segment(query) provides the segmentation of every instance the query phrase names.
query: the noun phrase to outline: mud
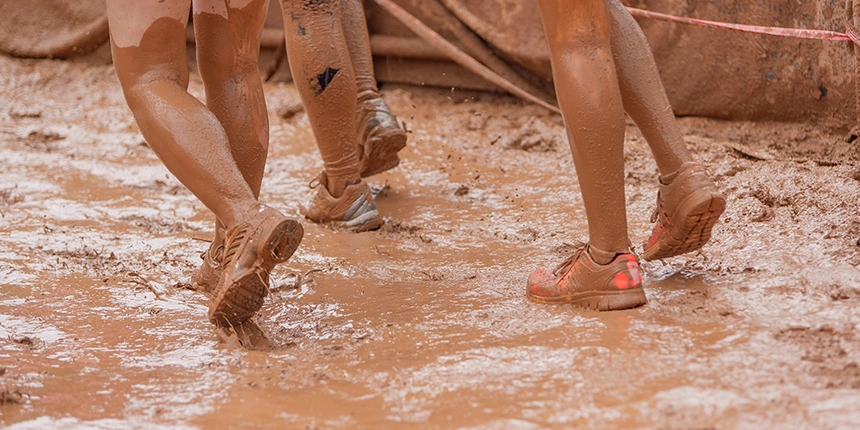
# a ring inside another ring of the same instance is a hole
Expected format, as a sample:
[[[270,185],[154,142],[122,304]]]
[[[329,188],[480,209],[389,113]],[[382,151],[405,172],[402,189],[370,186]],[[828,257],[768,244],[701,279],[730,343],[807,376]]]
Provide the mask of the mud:
[[[296,255],[273,273],[273,289],[256,322],[266,340],[218,334],[207,320],[207,298],[184,285],[208,244],[212,215],[167,172],[140,136],[110,65],[0,58],[0,343],[0,425],[16,428],[372,428],[852,428],[860,418],[860,152],[855,136],[831,135],[809,125],[681,119],[682,132],[695,158],[706,161],[730,205],[702,253],[644,265],[649,304],[636,310],[602,313],[528,303],[524,295],[525,279],[534,266],[556,264],[572,252],[574,241],[585,238],[585,217],[560,117],[504,96],[387,86],[382,93],[412,134],[399,167],[368,181],[382,190],[377,203],[387,222],[380,231],[349,235],[305,223],[306,236]],[[308,184],[322,166],[305,112],[283,119],[277,109],[299,103],[294,85],[265,83],[272,143],[260,198],[293,215],[309,193]],[[639,132],[628,121],[625,154],[629,227],[638,249],[650,231],[657,169]],[[203,97],[201,78],[191,73],[190,93]]]
[[[59,0],[38,0],[30,2],[25,5],[17,2],[0,2],[0,52],[10,55],[37,58],[69,58],[88,54],[106,42],[109,37],[108,23],[105,14],[105,1],[87,0],[71,2]]]

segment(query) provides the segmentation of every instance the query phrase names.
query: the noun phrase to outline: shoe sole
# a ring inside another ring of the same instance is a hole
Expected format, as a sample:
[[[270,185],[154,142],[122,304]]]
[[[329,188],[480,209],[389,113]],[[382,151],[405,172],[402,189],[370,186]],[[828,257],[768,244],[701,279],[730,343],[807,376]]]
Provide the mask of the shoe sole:
[[[262,307],[265,298],[268,293],[268,270],[259,265],[252,270],[235,280],[216,298],[210,311],[210,321],[221,326],[237,326],[251,318]],[[271,250],[271,255],[267,256],[265,265],[272,267],[277,264],[287,261],[294,253],[300,244],[303,237],[303,227],[297,220],[287,219],[278,223],[271,231],[265,242],[265,249]]]
[[[676,228],[674,233],[682,238],[676,239],[672,234],[666,234],[660,237],[657,243],[651,247],[643,247],[643,258],[648,261],[658,260],[684,254],[700,249],[710,240],[713,228],[726,207],[726,199],[721,195],[712,191],[707,197],[699,199],[689,199],[681,204],[677,212],[690,214]]]
[[[374,211],[363,213],[361,216],[349,221],[345,221],[329,222],[328,224],[335,230],[356,233],[375,230],[381,227],[383,221],[379,215],[378,211]]]
[[[301,242],[304,234],[303,227],[297,220],[291,219],[287,219],[279,223],[273,230],[266,242],[266,249],[272,249],[271,262],[277,264],[285,262],[294,254]]]
[[[638,307],[648,303],[643,288],[634,288],[629,290],[609,291],[592,291],[566,296],[548,298],[534,295],[527,293],[528,298],[534,302],[546,304],[568,304],[582,308],[593,310],[602,311],[623,310]]]
[[[406,146],[407,138],[406,133],[401,129],[387,128],[375,134],[373,138],[369,140],[365,146],[365,150],[370,150],[364,154],[362,166],[360,168],[360,176],[363,178],[375,175],[391,169],[399,165],[400,160],[397,153]]]

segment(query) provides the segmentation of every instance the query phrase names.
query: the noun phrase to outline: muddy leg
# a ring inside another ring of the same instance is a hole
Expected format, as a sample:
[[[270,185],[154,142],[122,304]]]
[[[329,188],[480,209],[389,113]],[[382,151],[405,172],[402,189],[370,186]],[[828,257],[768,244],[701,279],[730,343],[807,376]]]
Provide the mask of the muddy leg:
[[[285,0],[283,4],[286,39],[290,66],[296,86],[303,101],[324,163],[327,178],[326,187],[331,195],[336,198],[342,195],[346,186],[360,182],[355,122],[356,92],[356,83],[340,20],[340,8],[338,0]]]
[[[622,4],[617,0],[607,0],[607,8],[610,14],[611,28],[611,45],[614,56],[619,85],[625,110],[641,130],[653,153],[661,174],[666,175],[677,172],[683,163],[693,160],[682,137],[660,77],[649,45],[638,24]]]
[[[268,7],[268,0],[252,0],[241,8],[235,8],[225,4],[224,0],[194,0],[194,23],[197,52],[197,60],[206,93],[206,104],[222,125],[227,135],[233,157],[242,174],[255,196],[259,196],[260,188],[267,157],[269,133],[266,106],[258,63],[261,36]]]
[[[610,27],[604,0],[582,0],[570,4],[557,0],[540,0],[539,5],[550,49],[553,75],[559,102],[564,118],[588,221],[591,247],[604,251],[603,255],[593,255],[598,262],[607,263],[616,252],[624,252],[629,249],[624,192],[623,141],[625,131],[624,112],[610,45]]]
[[[643,257],[647,260],[666,258],[697,250],[710,240],[712,228],[726,207],[726,201],[702,167],[693,161],[680,132],[656,67],[652,54],[642,31],[630,14],[618,0],[606,0],[612,26],[612,49],[625,110],[638,125],[649,145],[658,165],[661,174],[659,184],[657,207],[651,221],[656,223],[650,237],[643,245]]]
[[[107,0],[107,12],[110,23],[112,50],[116,71],[126,99],[146,140],[168,169],[208,208],[229,227],[248,217],[258,209],[254,194],[233,160],[227,134],[215,115],[195,98],[186,92],[188,77],[185,41],[185,32],[191,0],[146,0],[135,2]]]
[[[256,198],[259,194],[268,150],[268,125],[267,112],[258,63],[261,36],[269,0],[253,0],[239,8],[232,7],[221,0],[193,0],[194,24],[198,65],[206,94],[206,105],[216,116],[226,132],[233,158]],[[215,237],[208,252],[211,256],[223,240],[224,225],[216,219]]]
[[[378,92],[377,83],[374,76],[369,36],[361,0],[341,0],[343,31],[347,45],[350,59],[354,70],[359,101],[371,97]]]
[[[528,280],[526,294],[529,299],[541,303],[564,303],[597,310],[616,310],[632,308],[646,303],[638,260],[630,250],[627,232],[624,185],[623,149],[625,124],[621,97],[610,45],[610,24],[604,0],[540,0],[539,5],[550,51],[555,87],[566,128],[589,225],[589,243],[553,270],[540,269],[533,271]]]
[[[372,55],[364,11],[360,0],[341,0],[342,22],[351,61],[355,72],[358,95],[356,117],[357,135],[359,142],[360,176],[367,177],[397,167],[400,161],[398,154],[406,145],[407,136],[388,106],[379,93],[373,70]]]

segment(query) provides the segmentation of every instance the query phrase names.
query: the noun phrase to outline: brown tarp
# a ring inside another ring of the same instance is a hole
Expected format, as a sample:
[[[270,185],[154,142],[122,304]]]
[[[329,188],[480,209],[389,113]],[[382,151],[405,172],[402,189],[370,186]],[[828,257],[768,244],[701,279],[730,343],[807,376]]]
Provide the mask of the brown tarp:
[[[847,42],[804,40],[697,27],[651,20],[639,20],[649,40],[676,114],[731,119],[811,121],[839,127],[850,127],[855,124],[854,53]],[[624,0],[627,6],[693,18],[752,25],[815,29],[843,32],[848,13],[844,1],[824,0],[798,1],[748,0]],[[536,76],[550,79],[548,53],[542,33],[536,3],[531,0],[439,0],[462,21],[509,60]],[[423,0],[398,0],[408,9],[421,16]],[[388,31],[376,25],[375,31]]]
[[[104,0],[77,0],[73,1],[63,0],[0,0],[0,51],[15,56],[35,58],[68,58],[88,53],[105,43],[108,39],[108,30]]]
[[[732,119],[812,121],[827,125],[851,128],[855,123],[855,92],[854,53],[847,42],[806,40],[742,33],[649,20],[639,20],[651,45],[676,114]],[[50,58],[67,58],[91,51],[108,40],[103,0],[34,0],[30,1],[0,0],[0,52],[23,57]],[[548,56],[535,0],[437,0],[501,56],[534,80],[550,80]],[[733,23],[828,30],[842,32],[849,13],[843,0],[780,1],[768,0],[624,0],[626,5],[675,15]],[[424,61],[412,59],[413,65],[389,59],[380,79],[432,85],[489,88],[488,84],[454,65],[440,63],[436,58]],[[453,36],[431,0],[396,0],[405,8],[453,41]],[[414,35],[367,0],[370,33],[408,37]]]

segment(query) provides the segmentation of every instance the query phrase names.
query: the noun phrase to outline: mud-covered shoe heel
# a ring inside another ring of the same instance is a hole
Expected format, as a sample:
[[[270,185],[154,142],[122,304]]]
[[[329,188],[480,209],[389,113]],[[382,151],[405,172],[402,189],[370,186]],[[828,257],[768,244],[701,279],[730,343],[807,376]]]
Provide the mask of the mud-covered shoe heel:
[[[407,137],[404,131],[399,128],[394,129],[390,128],[386,129],[378,129],[371,133],[365,143],[364,154],[360,168],[360,176],[363,178],[372,176],[394,168],[398,166],[400,162],[398,152],[406,147]]]
[[[360,157],[360,176],[363,178],[375,175],[391,169],[399,165],[400,161],[398,154],[407,144],[407,135],[383,99],[377,95],[360,102],[357,108],[357,120],[358,134],[361,143],[359,147]]]
[[[644,289],[640,288],[619,292],[615,294],[606,294],[590,299],[587,306],[582,306],[595,310],[602,311],[623,310],[641,306],[647,303]]]
[[[288,219],[282,221],[276,226],[265,245],[264,249],[270,250],[270,258],[273,263],[281,263],[287,261],[294,253],[300,244],[304,234],[303,227],[297,220],[292,219]]]
[[[725,210],[727,203],[725,198],[717,189],[715,185],[697,163],[688,163],[683,166],[676,178],[668,185],[660,185],[657,201],[657,206],[650,221],[656,223],[650,237],[643,245],[643,258],[648,261],[666,258],[684,254],[701,249],[711,238],[713,228]]]
[[[345,188],[342,195],[336,198],[331,195],[327,189],[328,179],[327,174],[323,170],[310,185],[314,191],[309,201],[300,207],[300,212],[309,219],[334,229],[356,233],[377,229],[382,225],[383,221],[377,209],[373,195],[367,183],[362,180]]]
[[[210,320],[218,326],[238,326],[252,317],[263,305],[268,292],[268,281],[256,272],[248,272],[232,282],[231,287],[210,311]]]
[[[225,248],[223,265],[224,271],[218,283],[216,294],[210,307],[209,318],[215,324],[221,326],[236,326],[248,320],[261,308],[268,293],[269,274],[276,264],[285,262],[297,250],[303,235],[303,228],[298,221],[287,217],[272,208],[261,206],[257,214],[227,231],[225,239]]]

